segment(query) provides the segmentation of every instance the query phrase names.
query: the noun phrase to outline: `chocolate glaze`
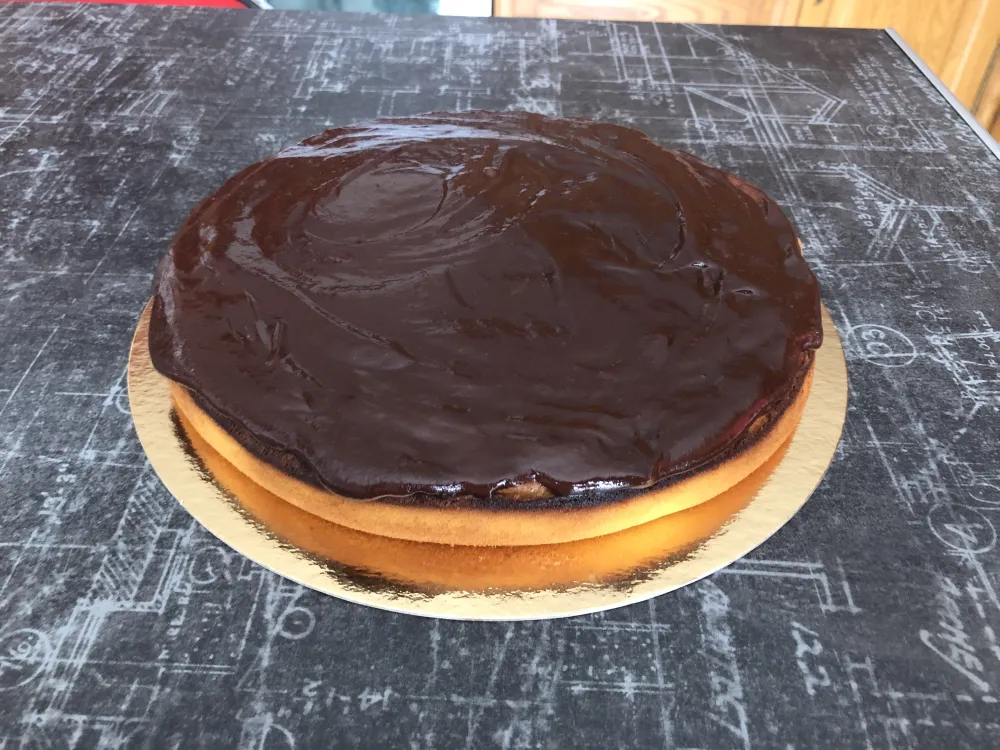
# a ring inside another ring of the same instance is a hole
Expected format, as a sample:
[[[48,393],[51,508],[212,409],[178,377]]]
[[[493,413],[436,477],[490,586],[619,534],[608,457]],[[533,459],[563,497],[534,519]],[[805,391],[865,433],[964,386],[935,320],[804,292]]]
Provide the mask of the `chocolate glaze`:
[[[157,271],[150,334],[151,360],[162,374],[189,387],[200,401],[261,457],[347,497],[488,497],[507,488],[537,481],[554,495],[645,487],[717,461],[739,445],[749,425],[790,399],[822,338],[818,286],[799,250],[794,229],[778,207],[757,189],[684,153],[662,149],[637,131],[614,125],[548,118],[533,114],[473,112],[376,121],[328,131],[243,170],[192,212]]]

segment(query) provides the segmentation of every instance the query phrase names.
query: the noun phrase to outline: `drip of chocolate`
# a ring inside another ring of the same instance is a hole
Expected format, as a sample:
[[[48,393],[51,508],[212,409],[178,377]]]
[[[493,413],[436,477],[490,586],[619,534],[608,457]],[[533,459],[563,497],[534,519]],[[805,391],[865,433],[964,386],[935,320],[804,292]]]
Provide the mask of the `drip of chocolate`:
[[[194,209],[156,272],[150,339],[152,360],[159,372],[188,387],[203,405],[259,456],[346,497],[489,497],[520,486],[541,486],[554,495],[647,487],[731,454],[751,424],[793,396],[822,338],[818,287],[787,218],[761,191],[684,153],[662,149],[632,128],[528,114],[476,112],[373,121],[328,131],[243,170]]]

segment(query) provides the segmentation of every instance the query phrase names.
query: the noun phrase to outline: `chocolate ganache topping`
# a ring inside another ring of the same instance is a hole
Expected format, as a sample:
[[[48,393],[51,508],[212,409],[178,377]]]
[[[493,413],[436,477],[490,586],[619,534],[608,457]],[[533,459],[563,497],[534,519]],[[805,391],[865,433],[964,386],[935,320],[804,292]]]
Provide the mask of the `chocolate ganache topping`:
[[[663,149],[632,128],[519,113],[474,112],[371,121],[328,131],[243,170],[192,211],[155,275],[150,340],[151,357],[158,371],[189,388],[196,398],[263,458],[290,457],[306,480],[347,497],[488,497],[526,483],[540,484],[557,496],[596,490],[643,488],[727,457],[746,439],[747,427],[795,394],[822,338],[818,285],[802,256],[794,229],[777,205],[757,189],[684,153]]]

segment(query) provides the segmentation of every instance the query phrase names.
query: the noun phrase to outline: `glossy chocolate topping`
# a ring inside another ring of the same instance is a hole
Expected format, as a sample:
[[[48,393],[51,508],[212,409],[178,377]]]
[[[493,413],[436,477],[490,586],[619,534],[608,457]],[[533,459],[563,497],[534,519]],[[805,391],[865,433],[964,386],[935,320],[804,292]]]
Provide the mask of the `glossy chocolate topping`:
[[[778,207],[760,191],[686,154],[662,149],[637,131],[613,125],[513,113],[475,113],[374,121],[328,131],[243,170],[194,210],[157,271],[150,339],[153,363],[161,373],[187,386],[211,410],[273,450],[296,458],[317,484],[350,498],[428,495],[486,498],[502,489],[536,481],[558,496],[581,491],[644,487],[725,457],[742,439],[749,424],[792,395],[822,338],[818,286],[799,249],[794,229]]]

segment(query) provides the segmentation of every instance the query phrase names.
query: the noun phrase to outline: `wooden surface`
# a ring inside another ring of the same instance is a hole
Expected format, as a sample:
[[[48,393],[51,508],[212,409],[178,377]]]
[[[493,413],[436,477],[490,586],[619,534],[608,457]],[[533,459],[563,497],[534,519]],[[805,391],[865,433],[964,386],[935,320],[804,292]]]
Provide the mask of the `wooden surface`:
[[[917,3],[912,0],[818,0],[803,0],[797,24],[803,26],[894,28],[920,55],[966,107],[972,107],[988,67],[990,59],[1000,34],[1000,0],[927,0]]]
[[[802,0],[495,0],[494,12],[496,16],[651,21],[767,25],[796,25]]]
[[[972,111],[982,96],[991,59],[1000,39],[1000,0],[809,0],[494,0],[494,12],[496,16],[738,24],[873,28],[895,28],[921,56],[964,105]],[[993,109],[976,116],[989,128]]]
[[[973,113],[992,135],[1000,142],[1000,45],[999,43],[994,52],[987,74],[984,78],[981,88],[977,96]]]

